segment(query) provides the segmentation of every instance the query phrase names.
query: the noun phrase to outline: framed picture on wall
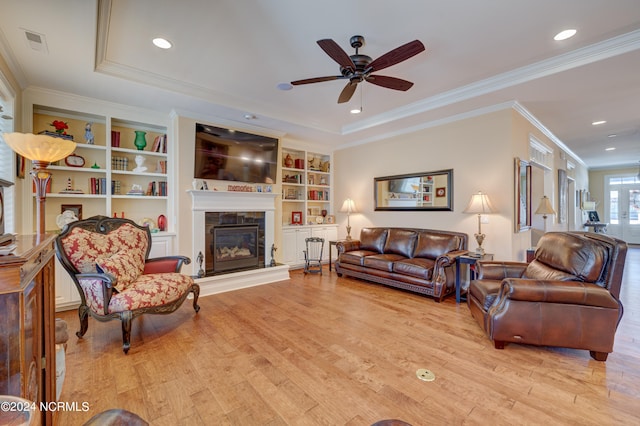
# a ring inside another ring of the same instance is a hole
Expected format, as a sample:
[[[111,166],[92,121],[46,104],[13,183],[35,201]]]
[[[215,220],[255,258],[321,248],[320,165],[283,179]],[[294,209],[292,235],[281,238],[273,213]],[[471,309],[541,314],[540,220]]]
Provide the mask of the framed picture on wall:
[[[294,225],[302,225],[302,212],[300,211],[293,211],[292,214],[292,218],[291,223]]]

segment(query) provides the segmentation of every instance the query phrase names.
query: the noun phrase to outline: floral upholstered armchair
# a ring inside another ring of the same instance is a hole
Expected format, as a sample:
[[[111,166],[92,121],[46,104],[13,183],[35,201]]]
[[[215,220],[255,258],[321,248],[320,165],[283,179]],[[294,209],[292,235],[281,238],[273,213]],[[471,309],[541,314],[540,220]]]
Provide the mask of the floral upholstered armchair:
[[[129,352],[132,319],[145,313],[168,314],[178,309],[190,293],[193,294],[193,309],[198,312],[199,285],[189,276],[179,272],[183,264],[190,264],[190,258],[182,256],[171,256],[148,259],[151,246],[151,235],[148,227],[139,226],[131,220],[96,216],[67,224],[55,242],[56,254],[62,265],[71,276],[81,296],[81,304],[79,308],[80,330],[75,334],[82,338],[88,329],[88,314],[100,321],[119,319],[122,323],[124,354]]]

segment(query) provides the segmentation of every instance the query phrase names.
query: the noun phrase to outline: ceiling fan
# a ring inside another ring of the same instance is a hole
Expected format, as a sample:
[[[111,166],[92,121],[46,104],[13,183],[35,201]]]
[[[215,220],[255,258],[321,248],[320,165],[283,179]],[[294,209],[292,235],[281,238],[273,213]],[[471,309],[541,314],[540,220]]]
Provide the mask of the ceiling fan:
[[[338,103],[344,103],[349,101],[353,95],[358,84],[364,81],[383,87],[402,91],[406,91],[413,86],[412,82],[393,77],[373,74],[373,73],[394,65],[406,60],[425,50],[424,45],[418,40],[414,40],[388,52],[375,60],[366,55],[359,54],[358,49],[364,45],[364,36],[356,35],[350,38],[350,44],[355,50],[355,55],[349,55],[332,39],[317,40],[317,44],[335,61],[340,65],[340,71],[341,75],[321,77],[292,81],[293,86],[342,79],[350,80],[339,95]]]

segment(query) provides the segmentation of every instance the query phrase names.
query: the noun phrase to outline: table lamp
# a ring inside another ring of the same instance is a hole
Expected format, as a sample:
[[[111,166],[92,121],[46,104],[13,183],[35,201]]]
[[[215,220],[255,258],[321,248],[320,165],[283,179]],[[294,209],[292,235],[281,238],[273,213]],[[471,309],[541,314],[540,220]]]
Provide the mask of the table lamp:
[[[33,169],[30,173],[32,175],[36,190],[37,210],[38,235],[45,234],[45,212],[46,188],[52,174],[46,170],[50,163],[60,160],[73,153],[76,147],[76,143],[66,139],[53,137],[46,135],[36,135],[29,133],[4,133],[3,138],[9,147],[18,154],[32,161]]]
[[[535,214],[542,214],[544,222],[544,231],[546,234],[547,230],[546,220],[548,214],[556,214],[549,200],[545,194],[541,199],[538,207],[535,212]]]
[[[347,214],[347,235],[346,239],[351,240],[352,238],[350,234],[351,229],[350,222],[350,214],[356,212],[356,208],[355,203],[352,199],[348,198],[344,201],[344,202],[341,209],[340,208],[340,212],[346,212]]]
[[[477,214],[478,216],[478,233],[474,234],[478,245],[475,252],[475,257],[481,257],[486,253],[482,247],[482,244],[485,238],[485,234],[482,233],[481,228],[481,215],[484,214],[495,213],[496,211],[491,204],[487,195],[480,192],[476,194],[472,195],[468,205],[462,213]]]

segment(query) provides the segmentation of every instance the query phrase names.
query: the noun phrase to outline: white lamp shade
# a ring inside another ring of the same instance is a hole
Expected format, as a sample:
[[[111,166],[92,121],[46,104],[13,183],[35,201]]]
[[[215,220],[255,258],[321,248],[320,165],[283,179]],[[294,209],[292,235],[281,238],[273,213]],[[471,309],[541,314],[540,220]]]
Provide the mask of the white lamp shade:
[[[344,202],[340,210],[340,212],[352,213],[356,212],[356,207],[355,203],[352,199],[348,198]]]
[[[546,215],[551,214],[555,214],[555,212],[553,208],[549,199],[545,196],[543,196],[537,209],[534,214],[541,214]]]
[[[18,154],[30,160],[51,163],[62,159],[73,153],[76,147],[76,143],[66,139],[53,137],[45,135],[37,135],[29,133],[4,133],[3,138],[9,147]]]
[[[484,214],[495,213],[496,211],[492,205],[487,195],[482,193],[481,191],[476,194],[472,195],[468,205],[463,212],[471,214]]]

